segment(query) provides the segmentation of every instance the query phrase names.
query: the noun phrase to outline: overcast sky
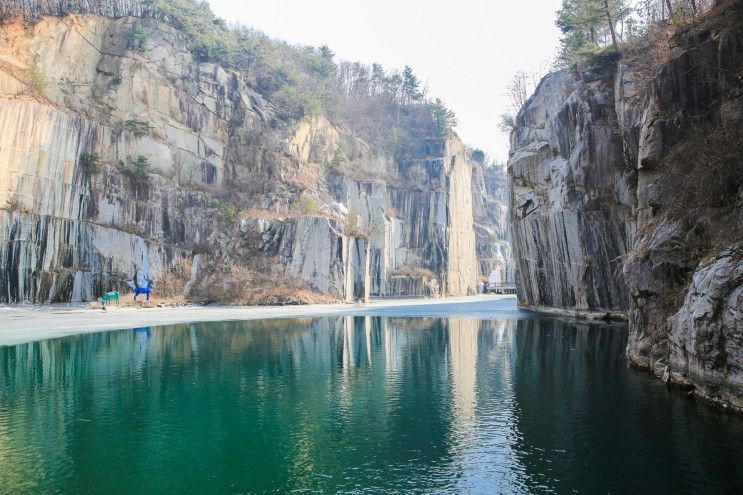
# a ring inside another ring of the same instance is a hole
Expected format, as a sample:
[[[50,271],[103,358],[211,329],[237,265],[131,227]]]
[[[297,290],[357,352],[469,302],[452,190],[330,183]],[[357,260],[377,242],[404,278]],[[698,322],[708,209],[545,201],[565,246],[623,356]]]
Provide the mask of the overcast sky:
[[[428,1],[414,0],[268,0],[251,2],[244,0],[208,0],[217,16],[258,29],[270,36],[296,44],[319,46],[326,43],[336,54],[336,58],[367,63],[379,62],[389,69],[410,65],[421,81],[427,84],[430,95],[442,98],[458,117],[457,131],[467,144],[484,149],[496,159],[506,161],[509,139],[498,130],[499,115],[507,109],[504,89],[511,75],[518,70],[530,71],[551,64],[557,51],[559,33],[553,21],[561,0],[517,0],[513,2],[489,0]]]

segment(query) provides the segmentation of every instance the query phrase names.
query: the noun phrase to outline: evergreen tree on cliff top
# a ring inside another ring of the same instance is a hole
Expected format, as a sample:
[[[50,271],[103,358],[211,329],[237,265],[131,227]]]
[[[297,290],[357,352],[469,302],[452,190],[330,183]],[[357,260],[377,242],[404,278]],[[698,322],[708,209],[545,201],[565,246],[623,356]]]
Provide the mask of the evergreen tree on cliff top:
[[[417,77],[410,66],[405,66],[402,76],[403,79],[402,86],[403,104],[409,104],[413,102],[417,102],[423,100],[423,94],[420,90],[420,85]]]
[[[564,35],[563,44],[569,58],[575,58],[609,45],[614,49],[618,47],[619,38],[616,28],[617,23],[627,12],[626,0],[563,0],[562,7],[558,12],[556,23]]]
[[[593,56],[614,53],[633,38],[640,38],[649,34],[656,27],[663,28],[678,22],[682,24],[690,18],[700,15],[713,7],[723,5],[723,0],[562,0],[561,8],[557,13],[556,23],[562,32],[563,58],[572,63],[585,61]]]

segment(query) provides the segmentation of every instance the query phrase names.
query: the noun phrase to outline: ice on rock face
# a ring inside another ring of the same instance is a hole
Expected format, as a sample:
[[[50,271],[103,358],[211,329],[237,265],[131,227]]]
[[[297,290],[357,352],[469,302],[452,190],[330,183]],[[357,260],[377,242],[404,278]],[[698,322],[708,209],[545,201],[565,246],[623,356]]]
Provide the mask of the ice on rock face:
[[[496,259],[501,262],[505,260],[504,259],[501,248],[500,244],[495,244],[496,254]]]
[[[335,202],[333,204],[333,211],[338,214],[343,216],[349,214],[349,210],[343,203]]]

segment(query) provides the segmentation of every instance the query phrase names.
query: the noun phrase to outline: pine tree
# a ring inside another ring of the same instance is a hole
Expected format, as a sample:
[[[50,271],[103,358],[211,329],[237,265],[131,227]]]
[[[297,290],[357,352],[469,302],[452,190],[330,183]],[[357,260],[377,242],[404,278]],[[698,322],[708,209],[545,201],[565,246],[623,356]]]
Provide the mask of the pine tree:
[[[324,59],[330,61],[332,61],[335,55],[335,54],[327,45],[323,45],[319,48],[320,56]]]
[[[398,97],[400,89],[402,83],[402,79],[399,73],[395,72],[390,75],[384,78],[384,87],[383,91],[384,95],[387,99],[396,103],[398,102]]]
[[[370,92],[372,95],[376,95],[382,92],[384,85],[385,75],[383,67],[377,63],[373,63],[371,69],[370,88]]]
[[[451,133],[457,124],[456,114],[445,106],[441,99],[436,98],[430,106],[432,119],[433,119],[437,131],[441,137],[448,137]]]
[[[402,76],[403,77],[402,86],[402,90],[403,104],[408,104],[422,100],[423,96],[420,90],[420,85],[418,80],[410,66],[405,66]]]
[[[568,56],[572,58],[587,51],[609,44],[616,49],[620,41],[616,29],[616,24],[622,15],[627,15],[626,0],[563,0],[562,7],[557,14],[557,25],[564,34],[563,45]]]

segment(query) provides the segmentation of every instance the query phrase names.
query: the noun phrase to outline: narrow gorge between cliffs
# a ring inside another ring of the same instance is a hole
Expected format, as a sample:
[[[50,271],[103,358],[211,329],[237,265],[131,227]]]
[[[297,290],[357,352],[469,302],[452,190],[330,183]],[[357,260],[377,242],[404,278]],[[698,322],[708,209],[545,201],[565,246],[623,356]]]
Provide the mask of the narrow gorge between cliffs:
[[[743,86],[743,0],[525,0],[523,6],[474,1],[454,6],[373,5],[340,7],[330,0],[282,9],[281,26],[302,15],[305,26],[337,35],[318,15],[359,29],[336,46],[295,44],[241,23],[279,5],[218,0],[0,0],[0,493],[545,493],[743,493]],[[332,50],[360,50],[361,19],[386,35],[371,43],[379,55],[405,55],[443,71],[444,84],[428,79],[432,71],[347,60]],[[548,41],[556,46],[546,66],[526,72],[514,66],[507,84],[501,68]],[[470,119],[482,117],[501,134],[476,143]],[[520,30],[504,43],[506,26],[478,31],[479,22],[502,17]],[[549,9],[550,33],[532,9]]]

